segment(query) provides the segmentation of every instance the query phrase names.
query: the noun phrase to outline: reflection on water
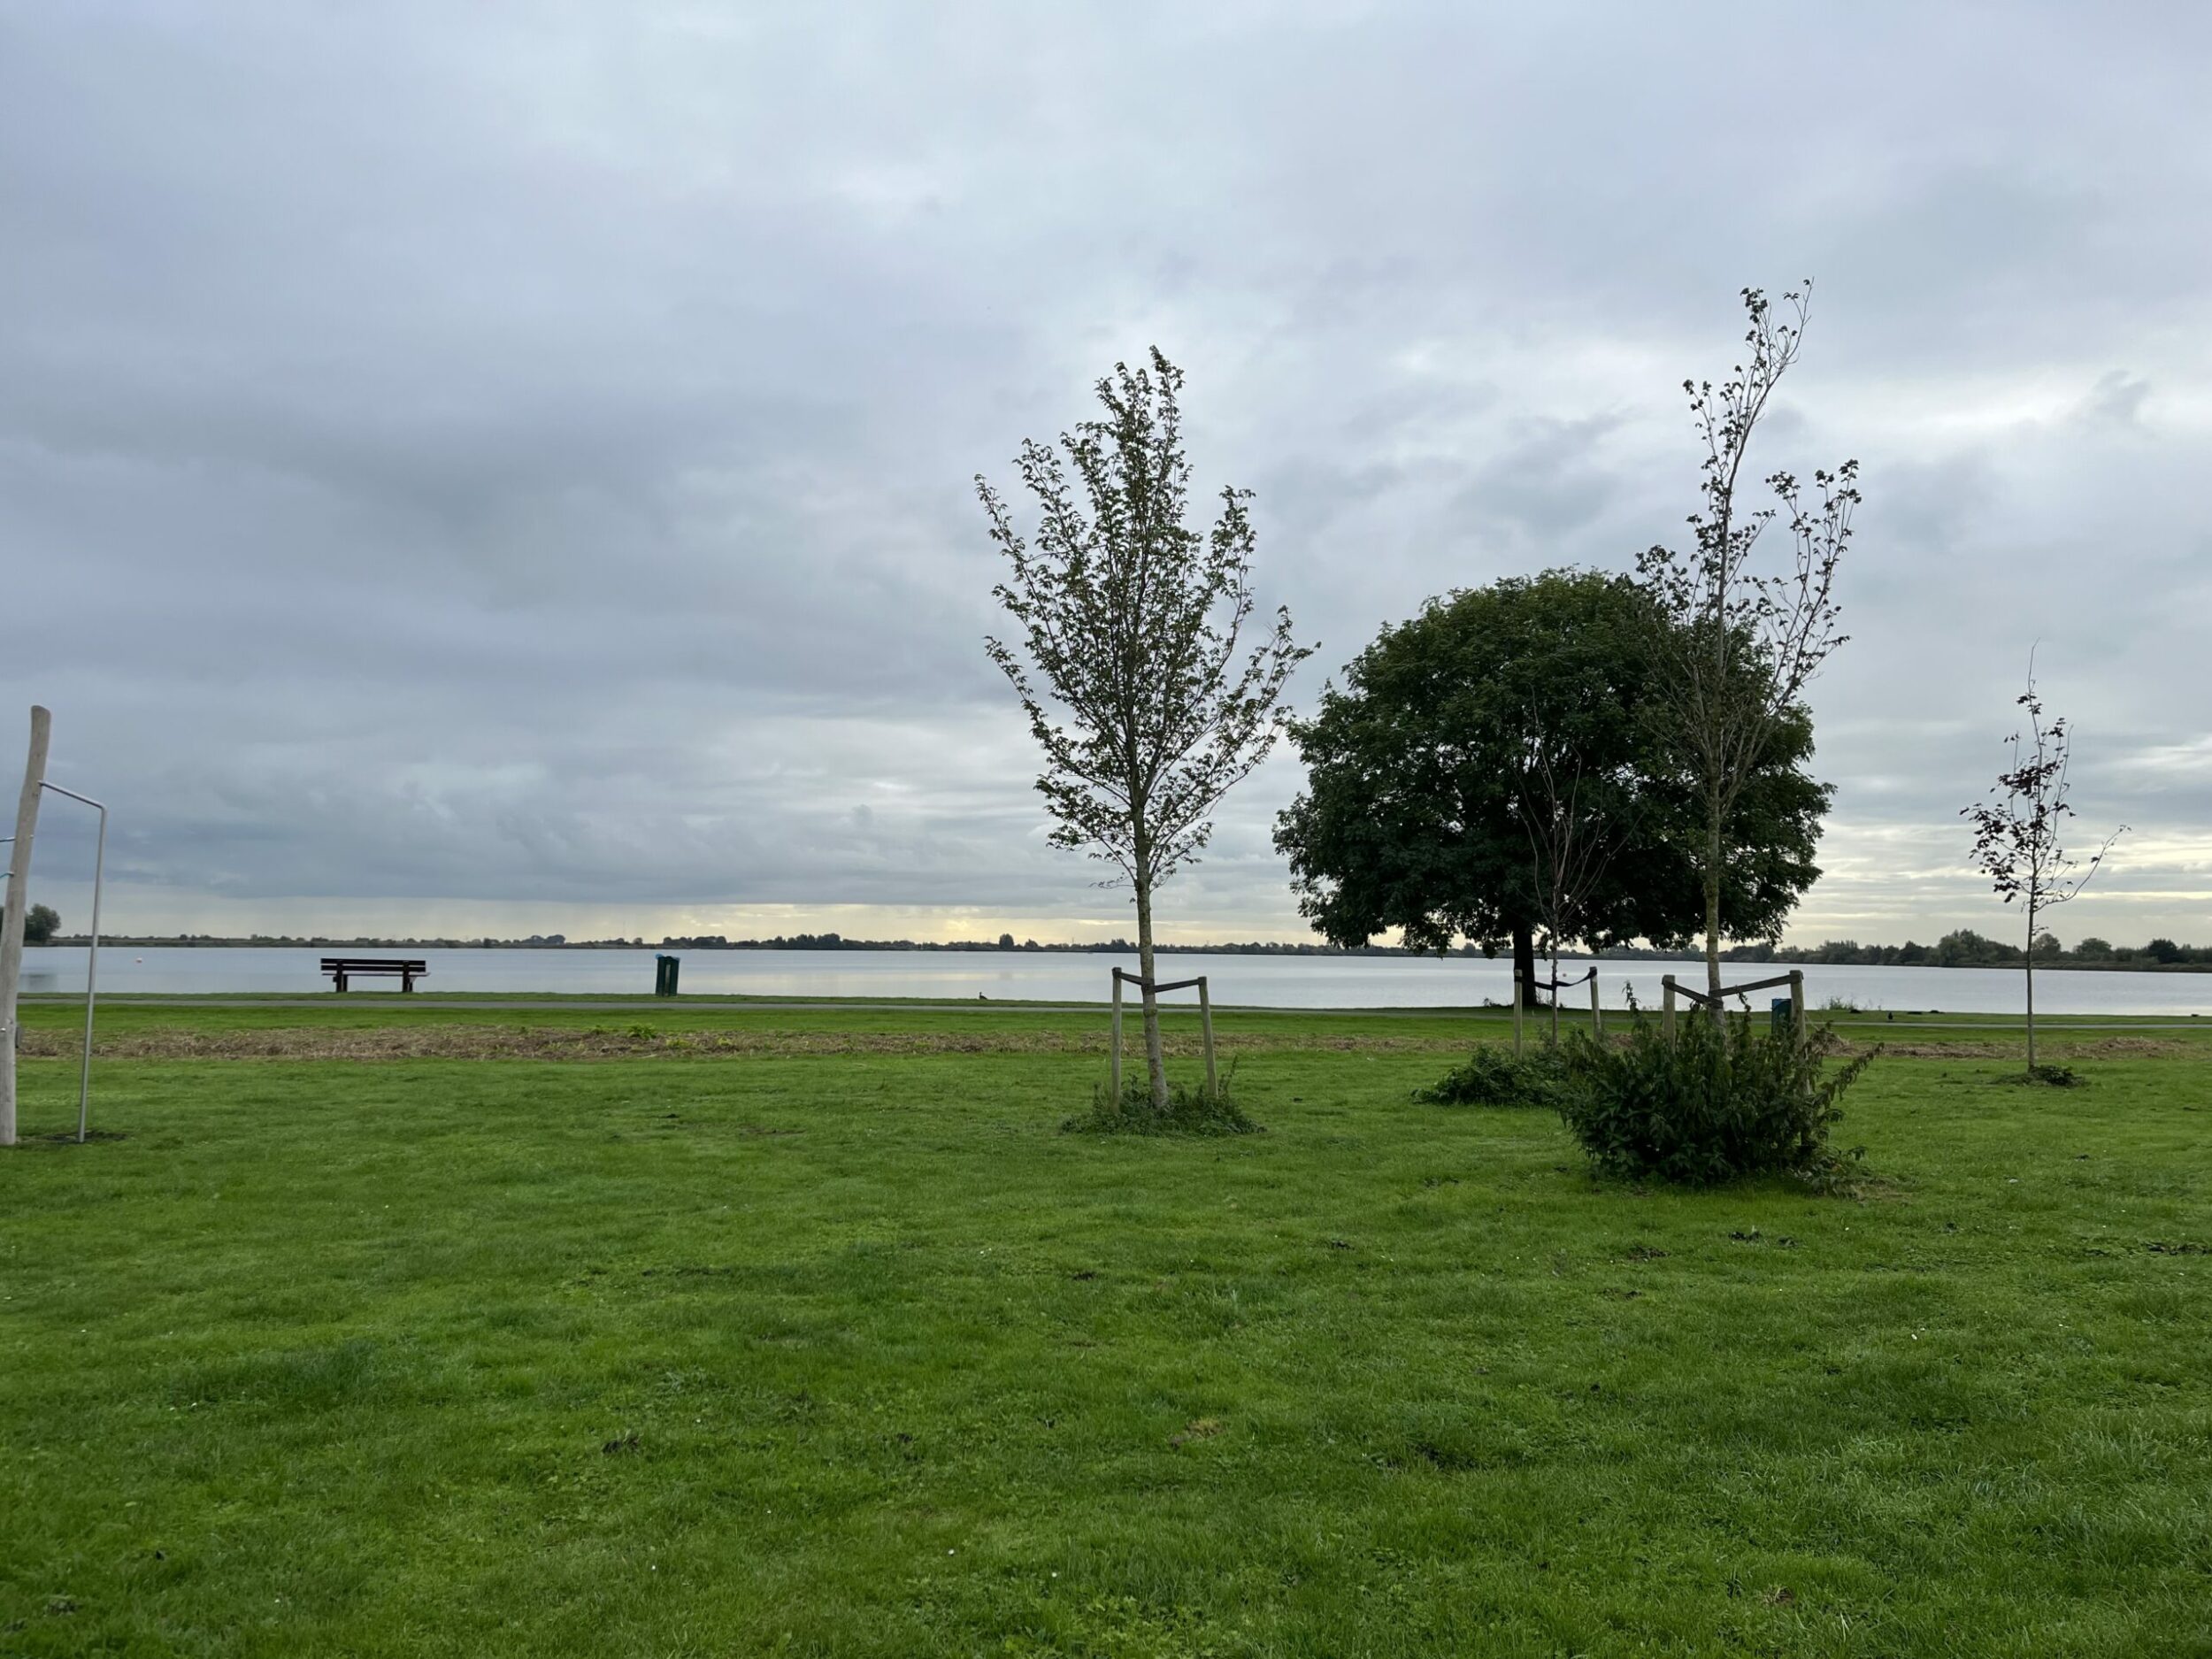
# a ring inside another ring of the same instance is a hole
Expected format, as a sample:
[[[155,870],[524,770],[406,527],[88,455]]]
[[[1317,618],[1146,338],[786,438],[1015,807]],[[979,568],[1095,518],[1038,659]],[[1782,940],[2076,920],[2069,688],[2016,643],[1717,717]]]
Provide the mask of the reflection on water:
[[[895,997],[1102,1002],[1110,999],[1110,968],[1135,969],[1133,956],[1013,952],[680,951],[685,993],[806,998]],[[1208,976],[1216,1003],[1281,1007],[1464,1007],[1508,1000],[1509,965],[1478,958],[1175,956],[1161,959],[1164,977]],[[419,956],[431,964],[426,989],[442,992],[588,993],[649,998],[655,977],[653,950],[414,949],[347,953]],[[316,949],[120,947],[101,952],[100,983],[103,993],[326,994]],[[1816,1010],[1832,997],[1870,1010],[2016,1013],[2023,1004],[2023,976],[2017,970],[1812,965],[1805,969],[1809,1004]],[[2046,971],[2036,977],[2039,1012],[2159,1014],[2212,1018],[2212,974]],[[1632,991],[1643,1006],[1656,1006],[1664,972],[1701,986],[1702,963],[1610,962],[1599,964],[1604,1003],[1619,1008]],[[81,946],[27,949],[26,991],[82,993],[86,956]],[[1727,967],[1732,979],[1756,979],[1783,970],[1746,963]],[[1563,962],[1563,978],[1587,964]],[[1568,993],[1578,1006],[1587,993]]]

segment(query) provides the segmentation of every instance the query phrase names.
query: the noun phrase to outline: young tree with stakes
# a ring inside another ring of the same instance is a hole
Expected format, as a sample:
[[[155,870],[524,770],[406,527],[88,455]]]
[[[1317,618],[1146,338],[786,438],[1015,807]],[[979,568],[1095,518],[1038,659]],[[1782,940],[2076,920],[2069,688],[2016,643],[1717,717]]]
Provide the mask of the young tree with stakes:
[[[1596,932],[1596,899],[1617,856],[1640,826],[1634,779],[1628,767],[1594,764],[1574,740],[1574,711],[1554,705],[1546,710],[1561,718],[1533,722],[1522,734],[1517,792],[1518,815],[1527,834],[1537,910],[1543,926],[1552,1042],[1557,1041],[1559,962],[1563,945]],[[1579,687],[1560,689],[1560,701],[1574,697]]]
[[[1998,777],[1986,800],[1961,810],[1975,828],[1973,860],[2007,903],[2022,902],[2025,919],[2026,1052],[2029,1076],[2037,1075],[2033,977],[2042,913],[2077,896],[2093,877],[2108,852],[2129,826],[2116,828],[2084,864],[2065,852],[2062,819],[2074,815],[2068,799],[2071,733],[2064,716],[2045,721],[2045,708],[2037,690],[2032,654],[2026,690],[2016,701],[2026,712],[2025,726],[2008,738],[2013,764]]]
[[[1834,582],[1860,499],[1855,459],[1815,474],[1809,497],[1793,473],[1776,471],[1764,480],[1776,504],[1749,508],[1738,500],[1752,441],[1781,380],[1798,357],[1813,287],[1810,280],[1783,295],[1781,313],[1760,289],[1744,289],[1748,356],[1724,383],[1685,381],[1693,419],[1706,449],[1689,550],[1654,546],[1639,559],[1640,574],[1657,603],[1674,623],[1657,716],[1695,784],[1702,824],[1690,852],[1699,870],[1709,994],[1720,991],[1723,872],[1740,839],[1738,802],[1824,661],[1848,638],[1839,631]],[[1753,567],[1758,539],[1778,516],[1784,517],[1793,548],[1789,565],[1770,572]]]
[[[1267,635],[1245,653],[1239,641],[1255,609],[1250,574],[1256,543],[1246,489],[1224,488],[1219,515],[1208,535],[1184,524],[1191,471],[1182,449],[1179,396],[1184,376],[1156,347],[1148,368],[1120,365],[1096,386],[1106,417],[1083,422],[1053,446],[1025,441],[1015,465],[1040,514],[1033,541],[1018,532],[1006,503],[979,474],[975,480],[992,537],[1011,570],[994,591],[1018,628],[1023,651],[994,636],[987,648],[1019,696],[1046,762],[1036,784],[1055,822],[1051,840],[1117,865],[1130,885],[1136,908],[1145,1048],[1152,1105],[1165,1110],[1167,1090],[1155,989],[1154,892],[1177,869],[1197,859],[1211,834],[1211,811],[1227,789],[1254,769],[1271,749],[1285,682],[1310,649],[1293,642],[1288,610],[1278,609]]]

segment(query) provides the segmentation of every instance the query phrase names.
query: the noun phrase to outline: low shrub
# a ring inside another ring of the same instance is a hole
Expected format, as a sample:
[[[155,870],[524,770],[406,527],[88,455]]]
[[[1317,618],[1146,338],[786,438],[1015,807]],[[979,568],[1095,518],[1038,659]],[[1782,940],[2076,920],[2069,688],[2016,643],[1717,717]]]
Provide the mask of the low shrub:
[[[1871,1051],[1829,1071],[1822,1057],[1824,1033],[1801,1043],[1755,1033],[1749,1018],[1693,1016],[1681,1020],[1671,1041],[1657,1021],[1637,1018],[1624,1041],[1606,1045],[1578,1032],[1569,1041],[1558,1110],[1594,1164],[1609,1172],[1700,1187],[1762,1172],[1790,1174],[1831,1188],[1843,1163],[1827,1150],[1828,1132],[1841,1115],[1835,1102],[1875,1056]]]
[[[1263,1128],[1248,1116],[1233,1096],[1234,1065],[1215,1090],[1209,1090],[1204,1084],[1170,1084],[1166,1110],[1156,1110],[1150,1097],[1148,1083],[1141,1069],[1125,1079],[1118,1100],[1105,1084],[1094,1087],[1090,1109],[1063,1122],[1063,1131],[1075,1133],[1217,1136],[1257,1133]]]
[[[1517,1056],[1503,1046],[1486,1044],[1477,1048],[1467,1060],[1446,1073],[1437,1083],[1413,1092],[1417,1102],[1446,1105],[1556,1106],[1565,1078],[1564,1062],[1559,1051],[1540,1049]]]

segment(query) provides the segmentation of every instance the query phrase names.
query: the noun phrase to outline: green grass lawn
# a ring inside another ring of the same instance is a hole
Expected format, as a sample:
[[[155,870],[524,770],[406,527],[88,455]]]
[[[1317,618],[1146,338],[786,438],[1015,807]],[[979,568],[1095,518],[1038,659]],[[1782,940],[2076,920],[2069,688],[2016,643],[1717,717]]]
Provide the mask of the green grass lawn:
[[[1220,1141],[1101,1140],[1058,1133],[1102,1071],[1099,1017],[691,1008],[653,1016],[411,1010],[351,1000],[330,1010],[119,1008],[104,1016],[94,1123],[122,1138],[0,1154],[0,1654],[263,1655],[2212,1655],[2212,1037],[2078,1033],[2054,1047],[2090,1084],[2074,1091],[1998,1087],[2016,1035],[1880,1031],[1919,1052],[1880,1060],[1844,1104],[1878,1183],[1857,1202],[1767,1185],[1692,1195],[1594,1183],[1555,1118],[1410,1102],[1490,1020],[1240,1015],[1220,1022],[1240,1092],[1268,1133]],[[69,1008],[27,1011],[26,1130],[74,1125]]]

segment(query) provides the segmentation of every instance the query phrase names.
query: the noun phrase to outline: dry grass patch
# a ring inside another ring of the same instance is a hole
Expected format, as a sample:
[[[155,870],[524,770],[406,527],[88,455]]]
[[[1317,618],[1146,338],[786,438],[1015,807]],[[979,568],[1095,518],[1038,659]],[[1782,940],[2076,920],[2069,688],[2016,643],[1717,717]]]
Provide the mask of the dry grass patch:
[[[1962,1060],[2025,1060],[2024,1041],[1904,1041],[1891,1040],[1870,1043],[1840,1040],[1830,1042],[1826,1051],[1840,1056],[1854,1056],[1878,1049],[1885,1058]],[[2139,1037],[2115,1037],[2079,1041],[2056,1040],[2046,1036],[2039,1039],[2039,1054],[2070,1059],[2100,1058],[2181,1058],[2194,1052],[2189,1045],[2177,1041]]]
[[[403,1061],[433,1059],[565,1061],[941,1055],[1106,1055],[1110,1041],[1102,1021],[1098,1031],[880,1032],[763,1028],[662,1031],[649,1027],[511,1027],[480,1024],[413,1025],[348,1029],[309,1026],[221,1031],[157,1026],[95,1039],[99,1057],[138,1060]],[[1385,1054],[1458,1052],[1469,1046],[1463,1040],[1409,1036],[1352,1036],[1289,1033],[1224,1033],[1216,1040],[1220,1053],[1331,1052]],[[81,1043],[75,1033],[26,1028],[20,1052],[29,1057],[74,1057]],[[1169,1034],[1164,1046],[1170,1055],[1189,1058],[1203,1052],[1195,1033]]]

